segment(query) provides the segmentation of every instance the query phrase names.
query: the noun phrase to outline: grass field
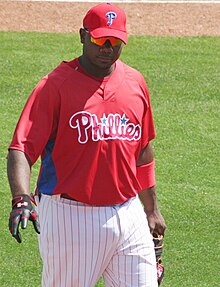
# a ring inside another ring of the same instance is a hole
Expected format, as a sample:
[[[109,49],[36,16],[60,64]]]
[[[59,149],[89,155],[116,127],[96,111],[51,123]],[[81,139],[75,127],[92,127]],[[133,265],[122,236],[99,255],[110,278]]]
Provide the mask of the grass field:
[[[158,198],[162,213],[166,219],[167,227],[163,260],[166,270],[166,277],[162,287],[215,287],[219,286],[218,276],[220,235],[219,229],[220,219],[219,209],[220,203],[219,192],[220,126],[220,37],[183,38],[175,37],[171,38],[163,37],[133,37],[129,41],[129,45],[125,47],[121,59],[139,70],[144,74],[150,90],[157,134],[157,139],[153,142],[157,164],[157,182]],[[39,79],[50,71],[64,59],[69,60],[81,54],[81,48],[78,35],[63,34],[0,32],[1,47],[0,56],[0,171],[0,192],[2,205],[0,211],[0,287],[40,287],[42,263],[38,252],[37,239],[31,224],[27,230],[22,232],[23,243],[19,245],[11,237],[8,231],[7,226],[10,209],[10,193],[6,175],[6,153],[17,121],[22,108],[29,94]],[[38,163],[33,168],[31,187],[33,191],[38,171]],[[101,280],[96,286],[104,286]]]

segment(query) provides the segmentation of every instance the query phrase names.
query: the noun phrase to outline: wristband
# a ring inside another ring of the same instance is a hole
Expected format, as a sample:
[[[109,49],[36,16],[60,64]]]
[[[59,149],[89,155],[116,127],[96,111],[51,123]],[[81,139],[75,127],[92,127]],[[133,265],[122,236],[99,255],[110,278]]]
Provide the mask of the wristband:
[[[153,161],[147,164],[143,165],[137,167],[137,179],[143,191],[144,188],[145,189],[149,188],[155,185],[156,184],[155,173],[155,159],[153,159]]]

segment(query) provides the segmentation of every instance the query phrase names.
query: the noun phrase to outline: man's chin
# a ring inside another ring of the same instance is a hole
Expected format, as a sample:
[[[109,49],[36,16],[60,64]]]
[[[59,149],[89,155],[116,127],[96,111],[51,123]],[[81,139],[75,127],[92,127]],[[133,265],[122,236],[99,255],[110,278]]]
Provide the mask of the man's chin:
[[[110,62],[110,60],[106,61],[108,60],[104,61],[106,60],[100,60],[97,62],[97,66],[101,69],[107,69],[111,68],[111,66],[115,63],[111,60]]]

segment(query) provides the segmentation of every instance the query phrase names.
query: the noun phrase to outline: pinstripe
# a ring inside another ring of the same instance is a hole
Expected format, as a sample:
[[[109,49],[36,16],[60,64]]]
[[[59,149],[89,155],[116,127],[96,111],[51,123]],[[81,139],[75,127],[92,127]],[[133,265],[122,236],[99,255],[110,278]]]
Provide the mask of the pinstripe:
[[[104,246],[102,248],[103,252],[101,264],[103,265],[105,261],[106,252],[107,248],[107,244],[109,239],[108,236],[108,228],[104,229],[105,231],[105,232],[103,236],[104,241],[103,239]],[[107,207],[104,207],[104,212],[105,220],[104,220],[106,223],[107,225]]]
[[[65,233],[65,219],[63,215],[64,213],[64,206],[62,205],[60,205],[59,214],[59,225],[58,225],[60,244],[59,242],[60,250],[60,269],[61,267],[63,271],[61,273],[60,283],[63,282],[62,284],[65,286],[66,286],[66,278],[65,273],[67,268],[66,267],[66,254]],[[67,215],[66,213],[66,215],[65,218]],[[66,209],[66,206],[65,207]]]
[[[53,272],[53,283],[55,287],[60,286],[61,280],[61,271],[60,252],[61,252],[60,247],[60,234],[58,226],[60,226],[60,222],[59,217],[58,215],[59,211],[56,207],[55,209],[55,204],[53,204],[53,200],[51,203],[53,212],[52,220],[53,234],[53,262],[57,261],[57,264],[54,264],[55,268],[54,267],[55,272]],[[57,260],[56,261],[56,256],[58,256]],[[56,279],[56,275],[57,273],[57,277]],[[57,243],[56,241],[57,238]]]
[[[84,242],[85,246],[84,258],[84,262],[86,262],[86,255],[88,254],[87,251],[88,250],[87,246],[87,242],[88,242],[87,238],[90,238],[89,234],[87,234],[89,230],[88,230],[86,222],[86,207],[84,207],[84,220],[83,224],[85,227],[85,244]],[[86,275],[87,273],[87,264],[84,264],[85,268],[84,272],[85,272]],[[84,286],[86,286],[85,284],[86,280],[86,276],[82,276],[84,277]]]
[[[54,287],[56,286],[55,281],[55,274],[53,273],[56,273],[55,264],[55,260],[57,260],[53,257],[56,255],[56,252],[54,240],[54,216],[52,200],[49,201],[51,209],[50,222],[48,223],[48,227],[52,226],[51,227],[51,230],[49,234],[50,234],[50,239],[48,236],[48,246],[52,245],[50,246],[52,247],[47,249],[53,254],[51,254],[52,262],[52,266],[49,266],[48,273],[49,276],[51,276],[51,272],[52,274],[52,280],[51,285],[52,283]],[[48,263],[50,263],[50,259],[48,259]],[[45,287],[47,286],[47,282],[45,285]],[[50,279],[50,277],[48,278]]]
[[[100,249],[100,239],[98,242],[98,248],[96,248],[96,259],[94,264],[95,264],[96,267],[98,265],[98,261]],[[96,225],[96,229],[95,229],[98,234],[96,234],[96,239],[99,238],[100,238],[100,215],[99,217],[99,221],[98,222],[99,224],[98,229]],[[91,281],[94,282],[96,274],[95,275],[93,272]],[[99,210],[100,209],[96,207],[96,208],[93,209],[99,211]],[[93,219],[93,224],[95,223]]]
[[[73,219],[72,221],[73,215],[73,210],[69,204],[70,214],[70,224],[69,224],[71,228],[70,231],[71,229],[70,238],[70,242],[73,242],[74,235],[73,232]],[[74,251],[74,247],[72,244],[72,250],[70,250],[71,258],[70,262],[72,267],[73,267],[73,262],[74,262],[73,258],[73,254],[75,250]],[[70,275],[71,273],[71,279],[72,280],[68,281],[69,287],[72,281],[73,283],[73,272],[69,272]],[[70,244],[69,245],[70,247]]]
[[[86,264],[86,243],[87,237],[86,235],[87,231],[85,223],[85,212],[86,207],[81,207],[81,208],[83,212],[80,212],[80,224],[79,231],[81,235],[80,244],[80,250],[81,254],[80,256],[82,260],[82,262],[80,266],[79,264],[80,269],[80,273],[79,278],[82,278],[82,285],[85,286],[86,286],[85,284],[86,276],[83,274],[85,274]],[[81,244],[82,242],[82,246]]]
[[[52,238],[51,238],[53,249],[53,266],[54,264],[53,273],[53,283],[54,287],[57,287],[57,284],[60,285],[60,274],[61,273],[57,274],[57,278],[55,279],[56,274],[60,267],[60,249],[59,242],[60,244],[59,238],[58,227],[57,225],[59,224],[58,215],[58,211],[57,213],[55,208],[54,210],[54,205],[51,201],[52,213],[52,219],[51,217],[52,222],[51,227],[52,225]],[[56,221],[57,224],[55,224],[55,222]],[[55,219],[55,221],[53,220]],[[57,260],[56,258],[57,256]]]
[[[45,227],[46,231],[46,241],[48,247],[49,245],[48,230],[49,226],[52,226],[52,224],[49,225],[49,223],[47,220],[46,229]],[[49,261],[47,258],[46,262],[48,262],[46,268],[46,272],[45,272],[46,274],[45,275],[47,279],[46,281],[50,278],[49,277]],[[45,210],[49,209],[49,210],[51,214],[51,210],[49,204],[50,203],[45,202],[47,203],[47,209],[45,207],[44,210]],[[49,249],[47,249],[49,248],[45,249],[47,253],[46,255],[48,259],[49,257]],[[47,218],[45,214],[44,218],[45,216],[45,220]],[[45,286],[46,284],[46,283],[45,281]]]
[[[77,278],[80,278],[80,268],[79,268],[81,265],[81,246],[82,242],[80,236],[80,227],[79,214],[79,210],[77,207],[77,232],[79,245],[79,249],[78,264],[77,272],[78,272]],[[78,284],[77,286],[79,285],[79,281],[75,282]],[[77,205],[78,207],[78,202]]]
[[[40,206],[42,206],[43,202],[41,200],[41,203],[38,203],[37,210],[39,214],[39,220],[41,228],[41,237],[39,234],[38,238],[39,242],[39,247],[42,258],[43,258],[43,255],[42,250],[40,246],[41,246],[42,230],[45,230],[45,221],[41,219],[44,219],[44,216],[41,217]],[[43,206],[42,213],[46,212],[46,208],[44,207]],[[44,285],[44,276],[42,276],[42,285]]]
[[[79,281],[78,281],[80,277],[78,276],[80,275],[79,272],[79,267],[81,263],[80,261],[81,259],[80,252],[81,246],[77,247],[80,249],[75,249],[75,254],[79,253],[78,257],[75,258],[78,258],[78,264],[77,268],[76,266],[74,266],[77,270],[78,275],[77,276],[78,279],[74,280],[75,282],[73,283],[79,284]],[[79,244],[81,244],[80,241],[80,231],[79,233],[80,228],[79,215],[78,203],[76,203],[77,205],[77,214],[76,212],[77,216],[77,233],[76,231],[77,236],[77,240]]]
[[[68,256],[67,251],[67,241],[66,236],[68,236],[68,232],[66,228],[66,218],[68,218],[68,211],[67,209],[64,213],[64,206],[62,206],[62,210],[63,224],[64,230],[63,234],[64,238],[65,245],[64,243],[65,253],[64,259],[65,263],[65,277],[64,275],[65,283],[65,287],[67,284],[67,267],[68,263],[67,260]],[[62,267],[63,269],[63,266]]]
[[[64,243],[62,247],[61,248],[61,243],[62,243],[64,238],[63,237],[64,232],[63,228],[64,224],[62,215],[62,211],[61,206],[58,213],[58,218],[59,222],[56,226],[59,235],[58,237],[59,241],[58,246],[59,244],[59,258],[60,270],[62,270],[62,272],[60,272],[60,286],[62,286],[62,281],[64,286],[65,286],[64,281],[64,274],[63,270],[65,270],[65,268],[63,260],[63,252],[65,255],[65,247]]]
[[[72,250],[69,249],[70,245],[71,244],[73,235],[72,234],[72,226],[71,213],[71,209],[69,204],[66,204],[65,209],[65,213],[63,207],[63,213],[65,221],[65,229],[66,245],[65,243],[66,249],[66,256],[65,254],[66,259],[65,264],[66,262],[66,269],[65,267],[66,277],[66,285],[64,286],[68,286],[71,284],[72,280],[72,272],[67,271],[69,270],[68,265],[73,266]]]
[[[91,246],[92,244],[91,249],[91,265],[90,270],[92,270],[92,259],[94,256],[93,252],[94,248],[94,235],[95,237],[94,232],[94,216],[93,209],[95,208],[91,207],[91,214],[92,222],[91,237]],[[90,286],[92,286],[92,282],[91,280],[92,280],[90,277],[90,283],[89,281]]]
[[[60,228],[59,230],[60,224],[60,217],[58,213],[60,211],[56,209],[54,204],[52,204],[53,216],[53,220],[52,227],[53,225],[53,230],[56,230],[53,237],[55,239],[56,234],[57,236],[57,244],[54,244],[54,253],[52,254],[56,255],[56,250],[55,246],[56,246],[58,250],[57,255],[58,253],[58,265],[56,269],[55,268],[58,277],[57,276],[57,280],[54,283],[56,287],[57,285],[57,282],[59,282],[59,284],[58,286],[62,286],[61,283],[62,275],[61,273],[63,272],[59,272],[57,271],[61,270],[61,258],[60,239]],[[54,220],[56,217],[56,222]],[[57,222],[57,224],[55,223]],[[54,259],[55,261],[55,258]]]

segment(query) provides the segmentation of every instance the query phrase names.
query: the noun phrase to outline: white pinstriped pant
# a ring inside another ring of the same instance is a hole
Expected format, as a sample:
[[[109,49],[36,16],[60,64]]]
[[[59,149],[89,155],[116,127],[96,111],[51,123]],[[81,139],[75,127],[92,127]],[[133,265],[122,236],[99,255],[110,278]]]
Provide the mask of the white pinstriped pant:
[[[58,195],[54,196],[50,196],[42,195],[38,209],[41,228],[41,233],[39,236],[39,246],[43,264],[42,287],[93,287],[102,275],[105,282],[105,286],[112,287],[157,287],[156,263],[152,237],[149,231],[145,213],[141,204],[138,198],[133,198],[126,202],[120,205],[108,206],[91,206],[74,201],[62,198]]]

